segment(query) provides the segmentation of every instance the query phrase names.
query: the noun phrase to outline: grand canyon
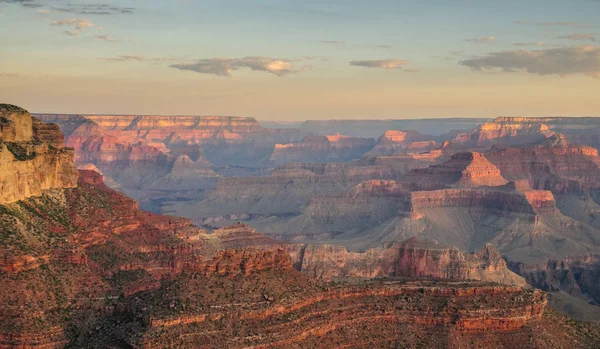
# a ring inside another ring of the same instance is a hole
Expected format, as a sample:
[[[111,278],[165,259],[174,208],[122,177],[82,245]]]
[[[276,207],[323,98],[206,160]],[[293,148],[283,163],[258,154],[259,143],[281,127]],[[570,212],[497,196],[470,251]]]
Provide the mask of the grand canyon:
[[[498,118],[461,132],[451,131],[465,120],[444,120],[437,135],[425,135],[424,130],[382,130],[391,123],[381,122],[382,134],[376,139],[358,131],[350,136],[340,134],[354,122],[336,121],[318,131],[308,122],[297,128],[277,129],[262,126],[253,118],[31,114],[19,107],[3,103],[1,119],[0,274],[4,283],[0,294],[0,348],[61,348],[368,347],[594,347],[600,343],[599,309],[600,295],[600,226],[596,218],[600,188],[598,143],[578,130],[600,126],[596,119],[536,119]],[[399,120],[390,124],[399,128],[412,123]]]
[[[510,349],[600,349],[600,0],[436,1],[384,0],[252,0],[0,0],[0,349]]]

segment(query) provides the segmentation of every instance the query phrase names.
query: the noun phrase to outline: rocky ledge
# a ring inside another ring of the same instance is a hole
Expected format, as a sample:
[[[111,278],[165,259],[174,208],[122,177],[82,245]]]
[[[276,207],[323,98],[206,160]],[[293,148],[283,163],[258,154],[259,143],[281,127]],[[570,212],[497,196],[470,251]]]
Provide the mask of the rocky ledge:
[[[0,204],[9,203],[35,196],[40,196],[43,190],[61,188],[74,188],[77,184],[77,173],[73,159],[74,153],[73,149],[64,147],[63,136],[58,127],[53,124],[45,124],[33,117],[26,110],[12,105],[0,104]]]

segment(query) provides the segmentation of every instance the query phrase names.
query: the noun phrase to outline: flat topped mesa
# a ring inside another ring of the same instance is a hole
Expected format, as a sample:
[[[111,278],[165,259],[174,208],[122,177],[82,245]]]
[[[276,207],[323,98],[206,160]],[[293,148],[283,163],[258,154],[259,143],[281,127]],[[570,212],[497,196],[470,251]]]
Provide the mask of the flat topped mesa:
[[[77,186],[78,175],[75,166],[73,149],[64,147],[64,138],[57,125],[44,123],[33,117],[25,110],[17,106],[6,104],[0,104],[0,204],[6,204],[34,196],[40,196],[44,190],[59,188],[73,188]]]

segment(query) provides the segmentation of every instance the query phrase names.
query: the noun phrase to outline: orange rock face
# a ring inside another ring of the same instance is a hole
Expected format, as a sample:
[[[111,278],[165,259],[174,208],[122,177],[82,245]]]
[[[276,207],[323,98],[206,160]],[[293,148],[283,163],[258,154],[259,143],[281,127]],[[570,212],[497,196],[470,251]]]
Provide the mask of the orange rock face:
[[[421,151],[422,152],[434,149],[436,147],[436,143],[430,136],[426,136],[416,131],[408,131],[388,130],[379,138],[374,148],[365,155],[368,156],[391,155],[398,153],[402,153],[408,151],[417,152]]]
[[[454,141],[470,146],[485,147],[489,147],[495,144],[513,145],[518,144],[526,144],[542,140],[554,134],[554,132],[550,130],[548,126],[531,118],[501,118],[494,119],[494,121],[485,123],[470,133],[465,133],[457,135]]]
[[[56,188],[72,188],[76,186],[77,180],[77,174],[73,160],[73,150],[64,147],[62,134],[56,125],[42,123],[33,117],[26,111],[17,107],[3,104],[0,108],[0,204],[8,203],[39,195],[44,190]]]
[[[433,165],[427,168],[413,170],[407,176],[403,178],[403,181],[413,183],[419,190],[428,190],[437,189],[449,186],[471,187],[490,186],[500,186],[508,183],[501,175],[500,170],[486,159],[485,155],[474,152],[465,152],[456,154],[447,162],[437,165]]]

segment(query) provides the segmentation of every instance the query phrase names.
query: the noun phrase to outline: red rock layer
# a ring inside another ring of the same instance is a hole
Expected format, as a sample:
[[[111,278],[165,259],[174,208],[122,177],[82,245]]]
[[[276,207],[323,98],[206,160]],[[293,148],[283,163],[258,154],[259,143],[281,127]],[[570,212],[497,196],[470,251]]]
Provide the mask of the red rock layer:
[[[552,193],[548,191],[541,191],[531,190],[524,193],[496,191],[492,190],[464,189],[441,189],[443,190],[410,192],[411,210],[416,211],[426,208],[445,207],[467,207],[483,209],[495,210],[499,212],[513,212],[525,214],[550,213],[556,213],[556,205]]]
[[[508,183],[501,175],[500,170],[488,161],[484,155],[474,152],[465,152],[456,154],[448,161],[438,165],[433,165],[423,169],[417,169],[410,172],[403,180],[414,185],[418,190],[427,190],[438,189],[450,186],[470,187],[489,186],[500,186]]]
[[[456,248],[418,240],[414,238],[402,243],[388,243],[361,253],[349,252],[342,246],[328,245],[290,245],[285,247],[292,257],[292,262],[302,271],[313,277],[328,280],[345,277],[360,278],[391,277],[423,278],[465,280],[469,279],[474,280],[492,281],[506,284],[524,284],[524,280],[513,273],[508,272],[505,262],[492,246],[486,246],[479,254],[465,255]]]
[[[392,130],[388,130],[379,138],[374,148],[368,152],[365,156],[392,155],[396,153],[402,153],[407,151],[426,151],[435,148],[436,142],[432,140],[432,137],[423,135],[416,131],[411,130],[407,131]]]
[[[285,299],[276,298],[262,302],[218,305],[208,311],[166,316],[152,316],[145,322],[146,330],[141,339],[132,343],[141,348],[158,348],[170,345],[185,348],[192,347],[208,348],[216,346],[229,347],[273,348],[304,346],[311,347],[363,347],[367,346],[394,347],[411,339],[411,333],[426,330],[433,331],[430,336],[441,336],[446,331],[477,338],[477,334],[485,333],[489,336],[507,336],[542,318],[546,304],[545,296],[540,291],[525,291],[519,287],[438,285],[389,283],[346,286],[332,290],[314,293],[307,284],[307,294],[291,294]],[[412,331],[398,332],[397,328],[411,325]],[[236,329],[229,329],[234,323]]]
[[[220,228],[211,232],[211,235],[219,239],[221,246],[225,249],[232,249],[245,248],[255,246],[273,245],[278,243],[276,240],[269,238],[264,235],[259,233],[246,224],[237,223],[233,225]]]
[[[587,190],[593,190],[600,189],[600,158],[596,149],[589,147],[574,145],[567,141],[563,135],[557,134],[538,144],[516,147],[512,147],[487,153],[486,157],[501,170],[503,176],[511,180],[523,180],[528,181],[530,186],[535,189],[547,189],[557,193],[581,192]]]

